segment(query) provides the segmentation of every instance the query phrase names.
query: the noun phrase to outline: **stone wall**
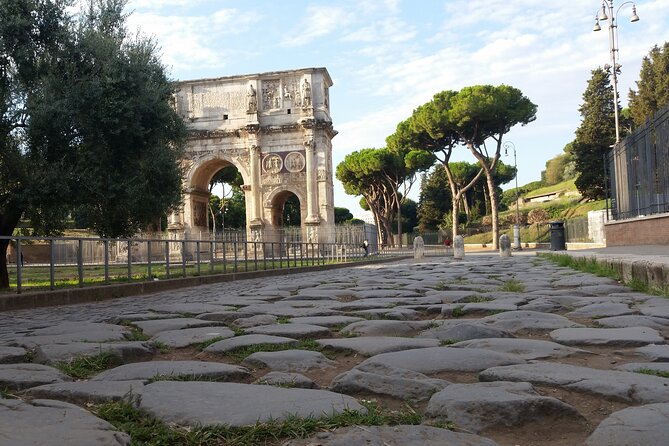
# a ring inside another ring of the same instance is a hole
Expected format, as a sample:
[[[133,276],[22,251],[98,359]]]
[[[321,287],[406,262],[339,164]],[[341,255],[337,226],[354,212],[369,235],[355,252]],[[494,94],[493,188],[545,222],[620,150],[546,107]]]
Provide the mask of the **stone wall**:
[[[665,245],[669,246],[669,214],[660,214],[656,215],[626,220],[608,222],[605,226],[606,240],[607,246],[653,245]]]

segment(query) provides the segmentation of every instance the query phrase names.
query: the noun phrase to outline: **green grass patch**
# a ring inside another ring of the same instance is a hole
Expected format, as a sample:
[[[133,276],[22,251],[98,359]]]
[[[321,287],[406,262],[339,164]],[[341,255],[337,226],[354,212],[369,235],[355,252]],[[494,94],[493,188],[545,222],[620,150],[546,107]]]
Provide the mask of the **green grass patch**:
[[[137,327],[129,326],[130,329],[130,333],[126,335],[126,338],[130,341],[146,341],[150,339],[150,336],[144,334],[142,330],[141,329]]]
[[[447,284],[443,281],[439,281],[434,285],[433,289],[441,291],[443,290],[447,290],[448,288]]]
[[[193,346],[199,350],[199,351],[203,351],[204,350],[211,345],[222,340],[226,339],[227,338],[221,336],[217,336],[212,338],[205,341],[193,344]]]
[[[277,318],[277,323],[280,324],[286,324],[290,323],[290,320],[291,318],[287,316],[281,316]]]
[[[603,277],[611,278],[630,287],[635,291],[648,294],[669,297],[669,285],[662,288],[651,287],[647,283],[635,278],[629,281],[625,281],[620,273],[611,266],[603,263],[599,263],[596,258],[592,257],[588,258],[583,257],[575,258],[566,254],[541,253],[539,256],[545,258],[562,267],[565,267]]]
[[[80,356],[68,361],[62,361],[57,363],[56,366],[61,372],[76,379],[87,379],[106,369],[110,368],[118,363],[117,358],[110,352],[103,352],[94,356]]]
[[[102,404],[94,408],[94,412],[101,418],[130,435],[134,446],[172,446],[176,445],[193,446],[212,446],[216,445],[249,446],[290,439],[307,437],[319,431],[329,431],[346,426],[415,425],[422,423],[422,416],[408,405],[397,411],[388,410],[373,402],[363,400],[361,403],[366,410],[345,410],[341,413],[318,417],[301,418],[296,416],[288,416],[282,420],[274,420],[243,427],[230,427],[225,425],[190,428],[182,428],[172,425],[168,425],[142,412],[128,402],[113,402]]]
[[[502,285],[499,290],[501,291],[512,292],[524,292],[526,288],[524,283],[514,279],[510,279],[510,280],[505,281]]]
[[[533,190],[524,195],[528,197],[546,194],[561,191],[576,191],[575,180],[571,179],[566,181],[561,182],[554,185],[548,186]]]
[[[636,373],[640,373],[650,375],[666,378],[669,378],[669,371],[663,371],[645,368],[643,368],[635,370]]]
[[[465,314],[464,309],[463,311],[464,306],[458,306],[452,310],[451,316],[455,318],[458,318],[464,316]]]
[[[169,352],[170,351],[170,347],[166,344],[164,342],[158,341],[154,341],[153,344],[158,351],[163,354],[165,354]]]
[[[460,342],[459,340],[451,339],[440,340],[440,346],[449,346],[458,342]]]
[[[493,301],[494,299],[489,297],[478,295],[474,295],[476,296],[470,296],[460,300],[460,302],[465,303],[483,303]]]

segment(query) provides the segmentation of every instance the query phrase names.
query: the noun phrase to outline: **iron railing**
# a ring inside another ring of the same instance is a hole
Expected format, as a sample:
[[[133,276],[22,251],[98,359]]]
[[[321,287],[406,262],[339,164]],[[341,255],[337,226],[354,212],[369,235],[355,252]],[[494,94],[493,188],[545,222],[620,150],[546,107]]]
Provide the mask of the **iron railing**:
[[[628,219],[642,216],[669,212],[669,105],[659,112],[643,126],[627,137],[612,150],[606,157],[607,174],[610,180],[611,200],[611,215],[614,220]]]
[[[149,238],[116,239],[96,238],[0,236],[0,239],[9,240],[9,247],[6,256],[11,290],[20,293],[30,290],[53,290],[67,286],[78,287],[137,281],[149,281],[208,274],[219,274],[321,265],[329,263],[353,262],[363,259],[366,255],[383,256],[409,255],[408,253],[388,250],[380,252],[370,246],[367,254],[359,243],[332,243],[233,241]]]

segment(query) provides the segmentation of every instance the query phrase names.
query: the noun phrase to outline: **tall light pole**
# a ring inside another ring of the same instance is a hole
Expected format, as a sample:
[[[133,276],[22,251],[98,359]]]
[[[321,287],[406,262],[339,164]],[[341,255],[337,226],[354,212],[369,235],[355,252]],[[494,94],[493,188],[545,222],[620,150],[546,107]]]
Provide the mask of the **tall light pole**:
[[[614,14],[614,0],[603,0],[601,10],[596,16],[596,21],[593,30],[596,32],[601,30],[599,22],[609,20],[609,42],[611,62],[612,66],[608,68],[611,70],[613,82],[614,107],[616,142],[617,145],[620,141],[618,101],[618,93],[617,76],[620,70],[621,65],[617,61],[618,43],[617,26],[616,22],[618,13],[622,7],[628,4],[632,4],[632,11],[631,22],[638,22],[639,18],[636,12],[636,5],[631,1],[627,1],[620,5]]]
[[[505,156],[508,156],[508,150],[510,147],[513,151],[514,158],[515,180],[516,211],[516,222],[513,229],[514,241],[514,249],[518,250],[522,250],[520,238],[520,220],[519,203],[518,180],[517,157],[515,145],[512,141],[506,141],[503,146],[505,150]]]

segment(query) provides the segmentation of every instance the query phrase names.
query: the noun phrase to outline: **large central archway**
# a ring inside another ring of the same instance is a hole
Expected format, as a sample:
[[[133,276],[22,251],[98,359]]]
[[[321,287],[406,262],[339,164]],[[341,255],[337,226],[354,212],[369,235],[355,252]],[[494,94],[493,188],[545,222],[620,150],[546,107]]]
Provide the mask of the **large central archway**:
[[[208,184],[215,173],[227,165],[234,165],[245,179],[242,188],[245,194],[247,231],[251,240],[270,240],[281,226],[276,218],[276,209],[289,194],[294,194],[300,201],[302,236],[312,242],[328,242],[333,235],[334,217],[331,140],[335,136],[329,112],[329,89],[332,82],[325,68],[308,69],[182,82],[175,99],[178,111],[187,122],[189,137],[187,156],[184,162],[184,192],[183,209],[171,216],[169,229],[186,237],[199,238],[208,233],[207,212],[209,197]]]

